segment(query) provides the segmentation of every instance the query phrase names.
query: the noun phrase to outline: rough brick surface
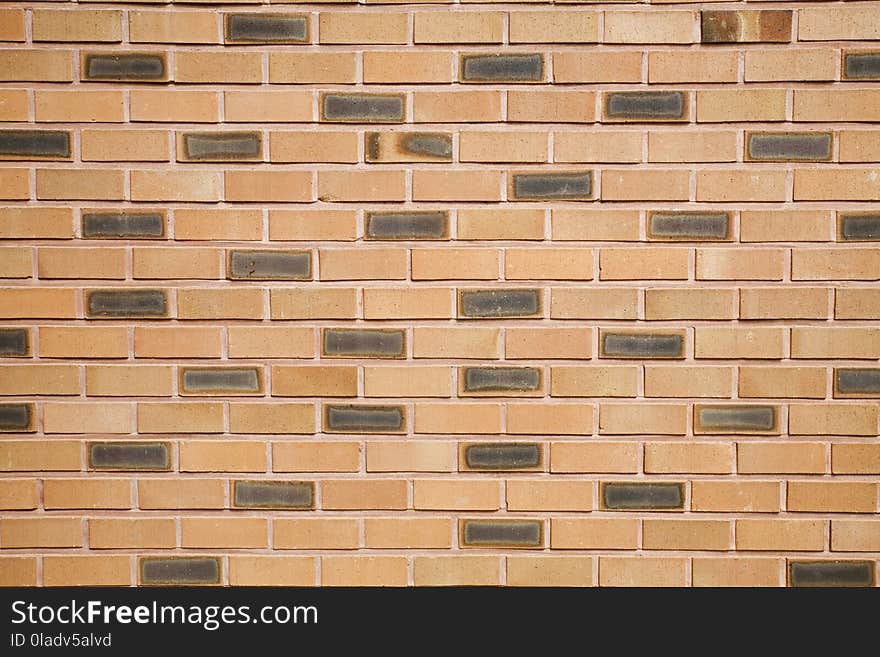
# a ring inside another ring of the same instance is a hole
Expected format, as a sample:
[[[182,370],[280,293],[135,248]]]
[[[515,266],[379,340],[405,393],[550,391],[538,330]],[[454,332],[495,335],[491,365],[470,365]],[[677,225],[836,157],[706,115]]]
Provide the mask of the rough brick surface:
[[[880,22],[879,2],[659,3],[567,1],[306,3],[292,0],[146,4],[124,1],[35,3],[9,0],[0,17],[0,585],[202,584],[237,585],[777,586],[876,583],[880,548]]]

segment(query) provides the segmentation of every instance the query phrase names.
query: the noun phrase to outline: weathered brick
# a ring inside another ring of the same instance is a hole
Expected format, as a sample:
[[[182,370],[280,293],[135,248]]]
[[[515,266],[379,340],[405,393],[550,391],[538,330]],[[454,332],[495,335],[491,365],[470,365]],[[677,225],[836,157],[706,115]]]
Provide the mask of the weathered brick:
[[[259,132],[217,132],[213,133],[195,132],[178,133],[178,161],[203,161],[212,162],[235,161],[259,161],[263,159],[262,137]]]
[[[837,232],[839,241],[880,241],[880,214],[876,213],[849,213],[839,212],[838,217]]]
[[[236,43],[251,44],[264,43],[271,44],[306,43],[310,41],[309,24],[310,17],[304,14],[236,13],[224,14],[225,38],[225,43]]]
[[[875,580],[875,563],[871,561],[836,561],[832,560],[818,561],[793,561],[789,561],[788,580],[790,586],[807,587],[835,587],[852,586],[861,587],[874,586]]]
[[[773,161],[777,162],[800,161],[829,161],[832,155],[833,137],[831,133],[812,132],[808,133],[798,133],[746,132],[746,158],[753,161]]]
[[[402,433],[406,431],[407,423],[407,415],[405,407],[401,406],[333,405],[328,403],[324,408],[324,430],[333,433],[359,432],[368,433]]]
[[[649,214],[647,229],[648,239],[675,241],[725,241],[731,238],[730,219],[730,214],[726,212],[699,212],[695,211],[677,212],[654,211]]]
[[[311,251],[300,251],[286,250],[280,251],[259,250],[255,251],[231,250],[228,254],[228,277],[232,280],[310,280],[312,276]]]
[[[447,239],[449,230],[449,217],[447,212],[443,211],[380,212],[376,211],[367,211],[365,215],[365,239],[372,240],[432,240]]]
[[[719,434],[738,433],[761,433],[768,434],[779,433],[779,407],[769,405],[765,406],[731,405],[716,406],[701,404],[697,404],[694,408],[694,426],[695,433]]]
[[[531,289],[506,289],[502,290],[458,290],[458,312],[460,317],[477,319],[490,318],[535,317],[543,314],[543,304],[539,290]]]
[[[593,195],[593,171],[584,172],[544,173],[514,173],[510,176],[509,191],[509,199],[514,200],[526,201],[531,200],[590,200]]]
[[[0,328],[0,356],[5,357],[25,357],[30,355],[31,349],[31,342],[29,330],[24,328]]]
[[[608,482],[602,484],[600,490],[601,505],[603,509],[628,511],[647,510],[684,510],[684,484],[678,483],[634,483]]]
[[[379,123],[398,123],[403,122],[406,116],[406,100],[402,94],[347,94],[326,92],[322,94],[320,102],[322,120],[330,122]]]
[[[787,43],[791,41],[792,11],[784,10],[767,10],[763,11],[747,10],[743,11],[703,10],[701,14],[701,43],[743,43],[770,42]]]
[[[687,121],[689,114],[689,94],[679,91],[647,91],[643,92],[604,92],[602,100],[603,114],[603,122],[642,122],[646,121],[667,122]]]
[[[313,482],[270,481],[260,480],[236,480],[233,485],[233,505],[238,508],[279,509],[309,509],[314,507],[315,487]]]
[[[545,78],[544,59],[542,54],[462,54],[459,61],[459,73],[460,81],[481,83],[496,82],[542,82]]]
[[[71,156],[71,141],[70,132],[58,130],[0,130],[0,159],[27,160],[39,160],[50,159],[69,160]]]
[[[389,133],[367,132],[364,137],[365,141],[365,161],[373,163],[382,162],[452,162],[452,135],[448,133],[407,132],[397,133]]]
[[[169,80],[169,73],[165,55],[161,53],[120,53],[106,54],[95,52],[84,52],[81,56],[81,76],[83,81],[117,81],[140,82],[164,82]]]
[[[880,53],[876,52],[852,52],[844,51],[842,55],[843,60],[841,73],[843,79],[850,79],[859,80],[866,79],[871,80],[880,79]]]
[[[138,567],[140,585],[175,585],[182,586],[205,585],[216,585],[221,582],[222,574],[222,568],[221,559],[214,557],[140,557]]]
[[[466,547],[499,547],[522,548],[541,548],[544,543],[543,522],[536,520],[488,520],[462,519],[459,526],[461,546]]]
[[[392,329],[324,329],[322,333],[322,353],[325,357],[352,358],[363,358],[367,357],[382,358],[404,358],[406,350],[406,336],[404,330]]]
[[[685,336],[683,332],[634,332],[630,331],[620,332],[604,329],[600,333],[600,358],[613,358],[636,359],[653,358],[676,359],[685,358]]]
[[[36,431],[36,406],[32,403],[4,403],[0,405],[0,432],[5,433],[9,433],[32,432]]]
[[[165,471],[170,470],[172,465],[171,448],[170,443],[122,442],[115,443],[101,442],[88,444],[88,460],[89,468],[95,470],[148,471]]]

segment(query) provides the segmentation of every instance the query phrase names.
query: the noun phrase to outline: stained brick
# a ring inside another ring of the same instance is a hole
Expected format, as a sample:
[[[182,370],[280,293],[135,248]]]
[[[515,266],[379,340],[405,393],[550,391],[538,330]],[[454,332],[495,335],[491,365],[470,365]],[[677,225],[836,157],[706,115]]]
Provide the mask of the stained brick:
[[[515,173],[511,175],[510,192],[510,200],[588,200],[592,198],[593,192],[593,174],[590,170],[585,172],[545,173]]]
[[[222,574],[221,562],[219,558],[211,557],[143,557],[139,559],[139,583],[143,585],[177,585],[181,586],[204,585],[215,585],[220,583]]]
[[[492,393],[537,391],[541,387],[542,377],[541,370],[537,368],[521,367],[466,367],[461,369],[461,377],[464,393]]]
[[[322,335],[322,353],[325,357],[356,358],[372,357],[377,358],[404,358],[406,349],[406,338],[404,330],[390,329],[324,329]]]
[[[0,405],[0,432],[5,433],[31,432],[35,431],[36,414],[35,405],[31,403],[4,403]]]
[[[93,290],[86,292],[86,313],[88,317],[103,318],[144,317],[164,317],[168,313],[166,294],[163,290]]]
[[[443,211],[379,212],[373,211],[365,213],[365,239],[372,240],[438,240],[448,238],[449,226],[448,212]]]
[[[539,443],[476,443],[462,447],[462,455],[461,459],[463,466],[470,470],[487,471],[504,471],[533,470],[541,467],[543,460],[543,451]]]
[[[259,394],[262,390],[262,368],[254,367],[244,368],[212,367],[208,368],[180,367],[180,394],[203,395],[214,395]]]
[[[609,482],[602,484],[600,491],[601,504],[603,509],[632,511],[641,510],[684,510],[684,484],[678,483],[613,483]]]
[[[685,334],[678,332],[650,333],[642,332],[616,332],[603,329],[600,333],[600,358],[618,358],[635,359],[652,358],[675,359],[684,358],[685,342]]]
[[[57,159],[66,160],[71,158],[71,140],[69,131],[53,130],[0,130],[0,159],[26,160],[31,159]]]
[[[304,14],[252,13],[234,14],[224,14],[225,36],[225,42],[249,44],[267,43],[271,44],[306,43],[310,41],[309,26],[309,16]]]
[[[758,406],[736,405],[717,406],[703,405],[697,404],[694,409],[695,432],[700,433],[718,434],[739,433],[778,433],[779,411],[776,406]]]
[[[880,369],[872,368],[835,368],[834,373],[834,384],[835,396],[871,397],[880,396]]]
[[[28,330],[20,328],[0,328],[0,356],[5,357],[24,357],[30,355],[30,339]]]
[[[406,407],[400,406],[335,405],[331,404],[324,404],[324,431],[338,433],[358,432],[367,433],[403,433],[406,429]]]
[[[460,522],[460,535],[462,547],[501,547],[524,548],[538,548],[543,546],[543,522],[536,520],[488,520],[464,519]]]
[[[172,462],[171,455],[171,445],[167,443],[125,442],[112,443],[101,442],[99,443],[90,443],[88,447],[88,463],[90,468],[94,470],[143,471],[166,471],[171,469]]]
[[[468,54],[460,56],[460,79],[464,82],[539,82],[545,79],[543,54]]]
[[[272,251],[266,250],[246,251],[242,250],[229,250],[228,277],[232,280],[310,280],[312,276],[312,257],[310,251],[285,250]]]
[[[276,481],[256,480],[240,480],[233,483],[233,506],[240,508],[277,509],[311,509],[314,505],[314,483],[309,482]]]
[[[412,132],[390,133],[366,132],[365,137],[365,158],[367,162],[375,163],[380,162],[418,162],[423,161],[452,162],[452,135],[448,133],[432,133]]]
[[[792,10],[767,10],[763,11],[747,10],[742,11],[704,10],[701,14],[701,43],[748,43],[763,42],[786,43],[791,42]]]
[[[257,161],[262,160],[262,138],[261,133],[253,131],[245,132],[183,133],[179,135],[179,144],[180,154],[178,159],[184,161],[206,161],[211,162],[234,161]]]
[[[642,91],[638,92],[603,92],[603,120],[607,122],[641,122],[646,121],[667,122],[686,121],[689,113],[688,105],[689,97],[685,92],[675,91]]]
[[[398,123],[404,121],[406,113],[406,104],[405,97],[401,94],[355,94],[329,93],[321,94],[321,120],[331,122]]]
[[[94,53],[83,53],[81,67],[83,80],[90,81],[164,82],[170,79],[165,55],[161,53],[140,53],[106,54]]]
[[[502,290],[459,290],[458,297],[458,308],[459,316],[463,318],[485,319],[494,318],[530,317],[539,316],[543,312],[541,295],[538,290],[530,289],[506,289]]]
[[[848,52],[844,51],[843,56],[842,75],[843,79],[864,80],[873,80],[880,79],[880,52]]]
[[[842,241],[880,241],[880,213],[846,213],[840,212],[838,215],[838,239]]]
[[[81,218],[81,233],[84,238],[97,239],[161,239],[165,237],[165,215],[163,211],[149,212],[121,211],[117,212],[84,211]]]
[[[837,587],[848,586],[865,587],[875,585],[874,561],[789,561],[789,586],[810,587]]]
[[[749,160],[782,162],[797,161],[830,161],[832,154],[833,137],[831,133],[782,133],[746,132],[746,155]]]
[[[654,211],[649,214],[647,232],[649,239],[675,241],[722,241],[730,239],[731,235],[730,224],[730,214],[726,212],[709,212],[687,211],[674,212]]]

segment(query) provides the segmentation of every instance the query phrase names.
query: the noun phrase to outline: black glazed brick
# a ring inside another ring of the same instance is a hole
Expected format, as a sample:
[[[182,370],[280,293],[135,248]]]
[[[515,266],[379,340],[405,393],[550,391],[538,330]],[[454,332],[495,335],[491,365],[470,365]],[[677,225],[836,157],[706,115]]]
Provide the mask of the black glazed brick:
[[[322,336],[322,354],[327,357],[360,357],[401,358],[405,356],[406,346],[405,331],[396,329],[324,329]]]
[[[464,392],[535,391],[541,388],[541,369],[530,367],[464,367],[463,376]]]
[[[30,343],[28,330],[20,328],[0,328],[0,356],[5,357],[23,357],[30,355]]]
[[[658,121],[680,121],[686,119],[688,112],[687,97],[684,92],[676,91],[640,91],[638,92],[607,92],[604,97],[604,115],[606,120],[617,121],[637,121],[641,120]]]
[[[601,495],[602,508],[613,510],[684,510],[684,483],[637,483],[609,482],[602,484]]]
[[[244,508],[287,509],[310,509],[314,507],[314,483],[297,481],[274,481],[253,480],[249,481],[234,481],[233,503],[235,507]]]
[[[370,132],[365,135],[365,158],[367,162],[397,161],[411,157],[418,160],[452,161],[452,135],[448,133],[411,132],[407,133],[386,133]],[[388,150],[394,151],[389,155]]]
[[[238,132],[223,132],[209,133],[197,132],[181,134],[181,148],[184,159],[196,161],[258,160],[262,158],[262,137],[260,133],[255,131],[240,131]]]
[[[166,294],[164,290],[93,290],[87,292],[86,297],[87,316],[98,318],[143,317],[164,317],[167,313],[167,305]]]
[[[753,161],[830,161],[832,153],[833,135],[829,132],[789,133],[780,133],[746,132],[746,158]]]
[[[844,79],[880,79],[880,50],[875,52],[859,53],[844,53],[843,70],[843,75]]]
[[[869,587],[874,585],[874,575],[875,563],[871,561],[789,561],[789,585],[796,587]]]
[[[658,211],[650,213],[647,232],[650,239],[663,240],[704,241],[721,241],[730,239],[730,218],[728,212],[674,211]]]
[[[70,135],[69,131],[53,130],[0,130],[0,158],[7,159],[52,159],[69,159],[71,155]]]
[[[131,470],[154,471],[166,471],[171,469],[170,444],[157,442],[102,442],[89,444],[88,455],[88,462],[91,470],[103,470],[126,471]]]
[[[262,390],[261,369],[257,367],[235,368],[204,368],[182,367],[180,377],[181,394],[211,394],[215,393],[244,394],[256,394]]]
[[[322,121],[339,122],[363,122],[368,123],[375,122],[396,123],[403,122],[405,118],[405,96],[401,94],[362,94],[340,93],[324,93],[321,97],[321,117]]]
[[[581,172],[516,174],[512,174],[511,196],[512,200],[583,200],[592,198],[592,171]]]
[[[197,585],[220,584],[221,572],[220,558],[210,557],[140,557],[139,562],[139,578],[141,584],[152,585]]]
[[[501,290],[458,290],[458,301],[459,315],[464,318],[504,318],[531,317],[542,314],[542,306],[540,290],[535,289],[505,289]]]
[[[605,358],[634,359],[679,359],[684,357],[684,336],[680,334],[674,334],[660,333],[656,334],[646,333],[633,333],[602,331],[600,339],[600,357]]]
[[[856,214],[840,213],[838,225],[838,232],[839,240],[844,241],[880,241],[880,213],[860,213]]]
[[[307,43],[309,39],[308,16],[300,14],[237,13],[225,15],[225,42],[264,43]]]
[[[81,221],[82,237],[94,239],[157,239],[165,237],[165,221],[164,214],[160,212],[83,212]]]
[[[448,213],[444,211],[413,211],[411,212],[366,212],[366,223],[365,238],[369,240],[436,240],[448,238],[448,226],[449,222]]]
[[[539,520],[486,520],[464,519],[461,523],[461,544],[465,547],[513,547],[534,548],[543,547],[543,523]]]
[[[232,250],[229,256],[229,278],[235,280],[308,280],[312,278],[312,257],[310,251],[279,250],[272,251],[268,250],[246,251]]]
[[[0,405],[0,432],[16,433],[29,432],[34,432],[34,428],[35,408],[33,403],[4,403]]]
[[[777,410],[775,406],[753,405],[727,405],[723,406],[695,405],[695,430],[702,433],[772,432],[776,429],[777,415]]]
[[[542,54],[474,54],[460,56],[460,79],[465,82],[541,82],[544,78],[544,61]]]
[[[404,406],[331,405],[324,406],[324,430],[328,432],[400,433],[406,430],[406,415]]]
[[[863,368],[859,369],[841,368],[835,370],[835,389],[837,393],[845,395],[853,395],[864,394],[873,396],[880,395],[880,368]]]
[[[158,82],[167,80],[167,67],[165,55],[161,53],[139,53],[117,54],[87,53],[83,55],[82,68],[84,80],[101,81],[101,80]]]
[[[542,453],[541,446],[536,443],[488,443],[467,446],[464,451],[466,467],[472,470],[503,471],[540,468],[542,461]]]

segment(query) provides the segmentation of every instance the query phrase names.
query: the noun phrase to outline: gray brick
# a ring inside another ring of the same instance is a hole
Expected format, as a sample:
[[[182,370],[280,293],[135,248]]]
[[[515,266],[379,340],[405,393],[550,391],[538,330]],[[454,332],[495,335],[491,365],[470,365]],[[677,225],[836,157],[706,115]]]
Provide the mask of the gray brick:
[[[592,171],[583,171],[579,172],[518,174],[512,174],[511,200],[587,200],[592,198]]]
[[[777,415],[777,407],[766,405],[727,405],[721,406],[695,405],[695,431],[702,433],[772,432],[776,429]]]
[[[0,356],[5,357],[23,357],[30,355],[30,344],[29,333],[27,329],[19,328],[0,328]]]
[[[257,367],[237,368],[221,368],[217,367],[203,368],[181,367],[180,380],[181,394],[219,394],[223,393],[232,394],[240,393],[247,394],[256,394],[262,392],[262,368]]]
[[[465,367],[463,379],[465,392],[531,391],[540,390],[541,382],[541,372],[539,368],[525,367]]]
[[[17,159],[67,159],[71,157],[70,135],[69,131],[53,130],[0,130],[0,159],[12,158]]]
[[[139,574],[140,584],[149,585],[177,585],[220,584],[222,570],[219,558],[211,557],[140,557],[139,562]]]
[[[88,462],[91,470],[137,471],[167,471],[171,469],[170,444],[161,442],[101,442],[89,444],[88,455]]]
[[[229,255],[229,271],[228,278],[235,280],[312,280],[312,259],[310,251],[290,250],[268,250],[246,251],[232,250]]]
[[[224,132],[206,133],[202,132],[182,133],[181,138],[181,143],[184,159],[195,161],[225,161],[262,160],[262,137],[260,133],[255,131],[239,131],[237,132]]]
[[[880,79],[880,51],[863,53],[844,53],[843,75],[844,79],[856,79],[869,80]]]
[[[30,403],[2,403],[0,406],[0,432],[11,433],[34,432],[35,409],[34,404]]]
[[[167,80],[167,67],[165,53],[140,53],[118,54],[84,53],[83,58],[83,79],[95,81],[101,80],[158,82]]]
[[[388,133],[370,132],[365,135],[365,158],[367,162],[400,161],[452,161],[452,133],[405,132],[407,133]]]
[[[648,239],[664,240],[707,241],[728,240],[730,236],[730,218],[728,212],[682,211],[669,212],[665,211],[650,212],[648,227]]]
[[[406,429],[406,414],[404,406],[378,405],[336,405],[330,404],[324,406],[324,431],[335,433],[403,433]]]
[[[609,482],[602,484],[600,497],[602,508],[612,510],[684,510],[684,483],[637,483]]]
[[[474,54],[474,55],[460,55],[460,80],[466,82],[541,82],[544,78],[544,65],[543,54]]]
[[[542,305],[540,289],[501,289],[497,290],[458,290],[458,302],[459,316],[465,318],[503,318],[530,317],[542,314]]]
[[[163,212],[84,212],[82,216],[82,237],[94,239],[159,239],[165,237],[165,218]]]
[[[684,334],[654,333],[633,333],[602,331],[600,338],[600,357],[605,358],[634,359],[679,359],[684,357]]]
[[[510,547],[535,548],[543,546],[543,523],[539,520],[480,520],[466,519],[461,521],[461,544],[465,547]]]
[[[874,585],[875,579],[875,562],[866,561],[789,561],[789,585],[797,587],[870,587]]]
[[[604,119],[611,121],[677,121],[686,120],[688,112],[687,97],[684,92],[676,91],[639,91],[637,92],[608,92],[604,94]]]
[[[833,139],[831,132],[781,133],[746,132],[746,155],[749,160],[758,161],[827,161],[831,159]]]
[[[225,41],[229,43],[233,42],[254,43],[309,43],[309,17],[303,14],[255,13],[225,14]]]
[[[366,225],[365,238],[369,240],[425,240],[446,239],[448,235],[448,213],[444,211],[379,212],[368,212],[366,214]]]
[[[301,509],[310,509],[314,507],[314,482],[305,482],[250,480],[252,481],[234,481],[234,488],[233,503],[235,507],[244,508]]]
[[[405,96],[401,94],[374,94],[324,93],[321,97],[321,117],[322,121],[338,122],[391,123],[399,123],[404,121],[406,112]]]
[[[167,305],[166,294],[164,290],[92,290],[86,292],[86,299],[87,317],[102,318],[141,317],[164,317],[167,313]]]
[[[396,329],[324,329],[322,337],[322,354],[327,357],[354,357],[401,358],[406,356],[406,346],[405,331]]]
[[[538,443],[486,443],[467,446],[464,451],[466,467],[473,470],[506,471],[537,468],[541,466],[542,460],[542,449]]]
[[[863,368],[857,369],[841,368],[835,370],[835,388],[836,392],[846,395],[852,395],[865,394],[873,396],[880,395],[880,368]]]
[[[844,241],[880,241],[880,213],[839,213],[839,219],[838,232],[839,240]]]

